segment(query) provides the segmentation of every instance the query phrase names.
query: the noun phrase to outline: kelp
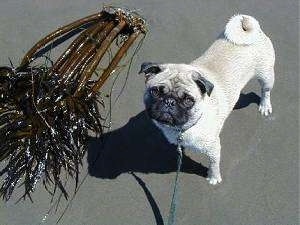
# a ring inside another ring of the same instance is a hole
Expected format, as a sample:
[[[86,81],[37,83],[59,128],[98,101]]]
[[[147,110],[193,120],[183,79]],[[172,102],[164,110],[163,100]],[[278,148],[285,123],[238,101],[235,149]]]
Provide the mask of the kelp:
[[[0,67],[0,160],[4,165],[0,171],[0,176],[4,179],[0,188],[0,194],[4,200],[9,200],[16,186],[24,186],[24,192],[20,199],[31,198],[31,194],[35,189],[37,182],[41,181],[47,191],[53,196],[57,188],[61,190],[65,198],[69,197],[63,183],[63,176],[69,176],[75,179],[77,188],[80,167],[87,148],[88,133],[92,132],[100,137],[103,132],[102,117],[99,107],[104,107],[104,102],[98,93],[107,79],[117,67],[121,59],[125,57],[128,50],[140,35],[144,35],[146,31],[144,19],[137,14],[129,10],[119,8],[105,7],[101,12],[76,21],[54,31],[38,42],[26,53],[19,67]],[[41,53],[50,51],[54,45],[60,45],[62,38],[76,32],[80,33],[67,48],[55,61]],[[96,79],[91,79],[97,67],[102,61],[104,56],[112,45],[118,50],[102,73],[98,75]],[[42,57],[46,57],[47,64],[37,66],[32,64]]]

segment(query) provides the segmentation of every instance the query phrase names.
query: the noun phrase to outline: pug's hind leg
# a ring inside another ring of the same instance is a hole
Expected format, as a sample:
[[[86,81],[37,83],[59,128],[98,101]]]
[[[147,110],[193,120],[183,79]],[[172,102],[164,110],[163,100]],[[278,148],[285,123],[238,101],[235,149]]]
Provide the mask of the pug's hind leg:
[[[207,153],[206,153],[209,159],[210,164],[209,165],[208,175],[206,179],[207,179],[210,184],[215,185],[218,183],[221,183],[222,181],[220,170],[220,159],[221,153],[220,155],[221,150],[220,141],[218,140],[216,145],[214,147],[207,151]]]
[[[269,70],[269,71],[261,73],[258,76],[258,80],[260,84],[261,88],[261,98],[259,107],[259,111],[262,115],[267,116],[271,114],[272,113],[271,96],[271,91],[273,87],[274,83],[274,71],[273,69]]]

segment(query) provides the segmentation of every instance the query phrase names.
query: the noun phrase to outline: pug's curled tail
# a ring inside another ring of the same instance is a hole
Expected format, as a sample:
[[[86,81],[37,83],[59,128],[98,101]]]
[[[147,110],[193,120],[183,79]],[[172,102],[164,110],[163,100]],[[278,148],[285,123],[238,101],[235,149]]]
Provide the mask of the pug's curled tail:
[[[246,15],[236,15],[232,17],[231,17],[225,28],[224,35],[227,39],[235,44],[240,45],[250,45],[254,43],[259,40],[261,31],[260,25],[256,19],[250,16]]]

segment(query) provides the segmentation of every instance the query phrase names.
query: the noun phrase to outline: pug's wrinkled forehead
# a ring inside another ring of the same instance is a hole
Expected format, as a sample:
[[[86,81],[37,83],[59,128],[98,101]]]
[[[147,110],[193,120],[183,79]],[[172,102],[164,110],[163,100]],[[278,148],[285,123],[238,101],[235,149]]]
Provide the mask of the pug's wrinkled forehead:
[[[177,86],[188,86],[193,85],[192,75],[193,71],[187,69],[180,65],[168,64],[161,64],[160,67],[161,70],[157,73],[153,73],[145,74],[146,76],[146,81],[147,79],[146,86],[149,87],[154,86],[159,84],[163,84],[169,86],[170,88],[174,88]]]
[[[190,65],[184,64],[162,64],[146,62],[141,65],[141,69],[139,73],[144,73],[145,77],[146,88],[150,88],[156,86],[165,86],[165,88],[169,88],[170,90],[174,90],[184,89],[189,92],[193,92],[194,93],[200,89],[203,94],[207,93],[209,97],[213,88],[213,84],[207,80],[198,72],[196,68]]]

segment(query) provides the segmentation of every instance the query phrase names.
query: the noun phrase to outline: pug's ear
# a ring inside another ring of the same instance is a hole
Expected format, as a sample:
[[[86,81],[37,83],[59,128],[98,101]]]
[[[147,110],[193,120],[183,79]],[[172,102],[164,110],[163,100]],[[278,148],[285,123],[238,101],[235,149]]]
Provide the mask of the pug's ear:
[[[210,96],[212,91],[214,87],[214,85],[200,74],[199,72],[194,71],[194,73],[192,77],[193,77],[193,79],[196,83],[203,94],[206,93],[207,93],[208,96]]]
[[[145,75],[152,74],[157,74],[162,71],[162,70],[159,65],[158,63],[147,62],[143,62],[145,63],[142,63],[141,68],[139,72],[139,74],[144,73]]]

